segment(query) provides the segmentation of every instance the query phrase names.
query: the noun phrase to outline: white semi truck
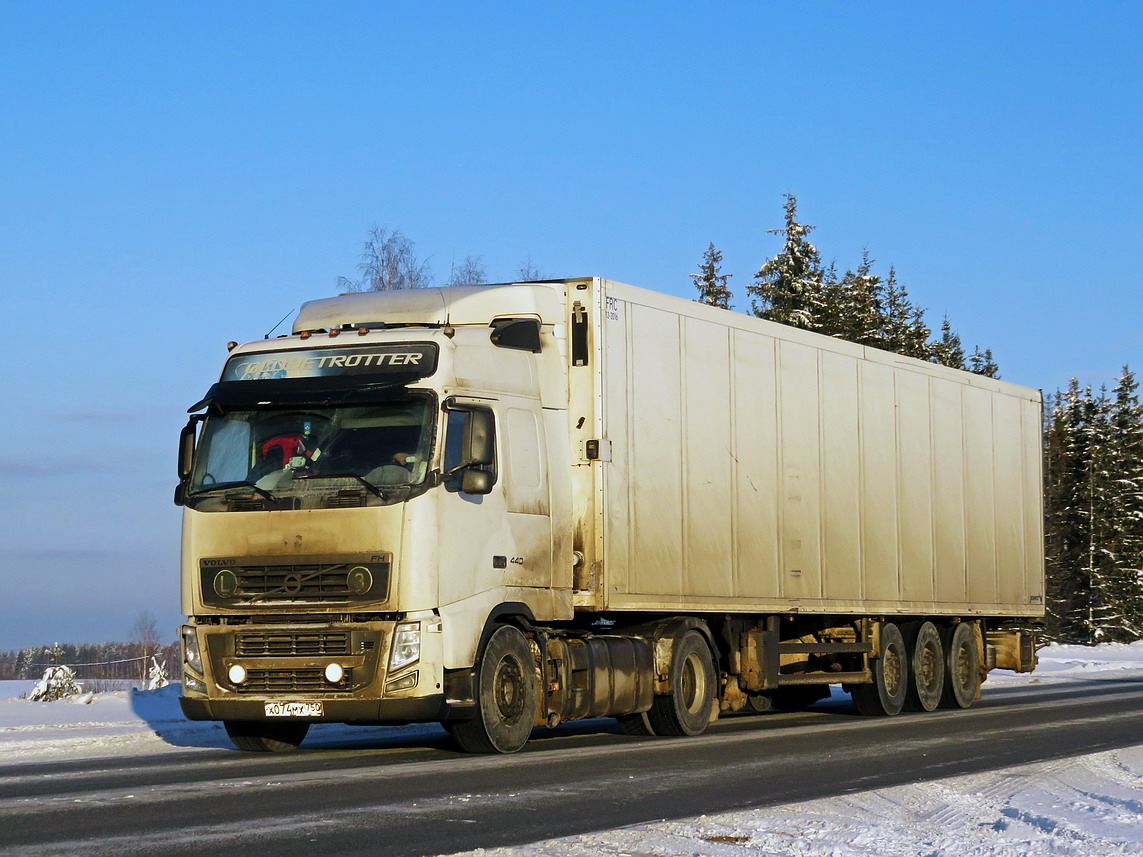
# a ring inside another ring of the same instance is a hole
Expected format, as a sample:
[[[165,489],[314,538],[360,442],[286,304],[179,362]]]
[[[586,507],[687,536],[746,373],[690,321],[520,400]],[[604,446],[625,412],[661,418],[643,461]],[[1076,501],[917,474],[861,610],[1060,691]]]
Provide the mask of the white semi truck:
[[[1031,671],[1035,664],[1034,630],[1044,607],[1040,392],[603,279],[584,278],[478,287],[352,294],[304,303],[288,336],[232,346],[219,380],[194,407],[181,439],[176,501],[183,506],[184,712],[192,719],[222,720],[238,748],[268,751],[293,749],[315,721],[373,724],[440,721],[469,752],[512,752],[524,745],[534,727],[609,715],[635,735],[694,735],[724,712],[805,707],[841,683],[863,715],[969,707],[991,668]]]

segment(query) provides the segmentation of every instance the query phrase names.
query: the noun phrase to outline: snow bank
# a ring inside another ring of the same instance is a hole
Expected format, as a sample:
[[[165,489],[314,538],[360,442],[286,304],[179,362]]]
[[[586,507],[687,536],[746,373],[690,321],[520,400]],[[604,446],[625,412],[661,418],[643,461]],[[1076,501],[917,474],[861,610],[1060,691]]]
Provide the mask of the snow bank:
[[[658,855],[702,855],[706,857],[982,857],[1111,857],[1115,855],[1143,855],[1143,748],[1138,747],[1089,756],[759,810],[732,812],[677,821],[668,821],[502,849],[481,849],[464,853],[470,857],[654,857]]]
[[[479,849],[453,857],[786,857],[1049,857],[1143,857],[1143,746],[1096,754],[765,809],[738,811],[642,825],[500,849]],[[1143,642],[1094,646],[1060,645],[1041,649],[1039,668],[1030,676],[994,670],[986,685],[986,694],[1014,686],[1143,676]]]

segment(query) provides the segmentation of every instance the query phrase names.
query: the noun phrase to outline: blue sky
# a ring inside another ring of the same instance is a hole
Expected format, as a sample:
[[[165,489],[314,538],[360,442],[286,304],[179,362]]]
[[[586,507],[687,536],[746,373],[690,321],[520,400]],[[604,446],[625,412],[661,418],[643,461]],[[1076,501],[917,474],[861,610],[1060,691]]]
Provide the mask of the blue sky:
[[[991,347],[1006,379],[1053,391],[1074,374],[1090,384],[1110,382],[1124,361],[1143,369],[1143,199],[1140,6],[1128,3],[719,3],[97,4],[77,3],[0,5],[0,275],[9,344],[0,379],[13,412],[0,422],[0,648],[126,638],[139,613],[149,610],[172,635],[178,615],[178,511],[171,503],[175,440],[186,410],[218,373],[227,340],[257,338],[304,300],[334,293],[337,275],[353,275],[361,242],[373,222],[402,229],[443,281],[453,260],[480,254],[492,279],[509,279],[529,255],[550,276],[600,275],[691,297],[690,274],[710,240],[723,250],[739,309],[752,274],[780,245],[764,230],[781,225],[782,194],[794,193],[825,259],[853,266],[866,246],[883,271],[890,263],[935,326],[946,312],[967,344]]]

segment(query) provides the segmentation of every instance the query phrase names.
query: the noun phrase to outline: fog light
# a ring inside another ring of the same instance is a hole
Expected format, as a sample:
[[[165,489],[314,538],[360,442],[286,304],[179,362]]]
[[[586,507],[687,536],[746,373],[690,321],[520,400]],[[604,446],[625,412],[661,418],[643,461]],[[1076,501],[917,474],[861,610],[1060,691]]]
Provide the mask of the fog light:
[[[389,683],[385,687],[386,693],[407,689],[415,687],[418,681],[418,672],[414,672],[404,677]]]
[[[202,693],[206,692],[205,684],[195,676],[187,672],[184,672],[183,683],[183,687],[184,691]]]
[[[228,671],[228,677],[232,684],[237,685],[241,684],[247,679],[247,671],[241,664],[233,664]]]
[[[338,663],[330,663],[325,669],[324,674],[326,680],[333,685],[341,681],[344,676],[344,670]]]

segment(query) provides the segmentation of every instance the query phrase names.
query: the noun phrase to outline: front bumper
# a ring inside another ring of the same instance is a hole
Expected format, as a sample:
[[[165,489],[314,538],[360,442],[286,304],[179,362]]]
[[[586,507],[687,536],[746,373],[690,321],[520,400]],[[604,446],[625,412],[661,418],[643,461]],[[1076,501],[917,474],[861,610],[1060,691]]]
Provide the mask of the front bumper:
[[[375,725],[438,721],[443,719],[446,706],[443,693],[414,698],[376,699],[322,699],[325,716],[319,721],[311,720],[307,722],[338,722]],[[214,699],[181,697],[180,704],[184,715],[191,720],[269,720],[282,721],[288,718],[265,716],[265,699]],[[304,722],[306,718],[295,718]]]
[[[310,621],[184,626],[184,641],[192,636],[199,654],[192,665],[184,653],[184,695],[179,702],[186,717],[193,720],[276,720],[295,719],[265,715],[267,702],[321,702],[324,713],[320,718],[296,718],[304,722],[397,723],[440,720],[445,707],[442,685],[440,621],[434,615],[425,615],[403,620],[315,623]],[[395,629],[404,622],[420,622],[420,657],[389,672]],[[326,668],[335,663],[342,676],[336,682],[325,678]]]

